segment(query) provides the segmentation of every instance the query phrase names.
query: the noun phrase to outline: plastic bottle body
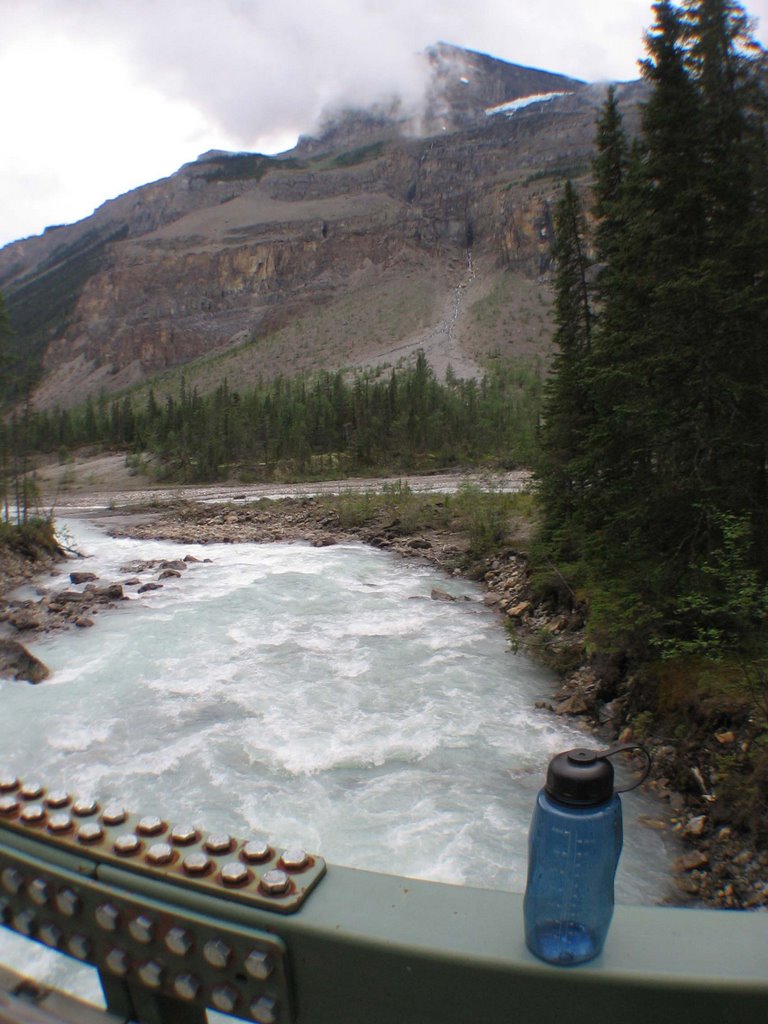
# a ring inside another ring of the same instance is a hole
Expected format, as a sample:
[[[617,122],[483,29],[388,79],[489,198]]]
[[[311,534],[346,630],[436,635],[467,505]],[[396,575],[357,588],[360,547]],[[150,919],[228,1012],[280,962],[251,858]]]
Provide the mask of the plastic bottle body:
[[[553,799],[542,789],[538,796],[529,835],[528,877],[524,905],[526,941],[530,951],[545,961],[560,965],[570,965],[592,960],[602,949],[614,910],[614,880],[623,840],[621,803],[617,794],[597,805],[584,807],[566,805]]]

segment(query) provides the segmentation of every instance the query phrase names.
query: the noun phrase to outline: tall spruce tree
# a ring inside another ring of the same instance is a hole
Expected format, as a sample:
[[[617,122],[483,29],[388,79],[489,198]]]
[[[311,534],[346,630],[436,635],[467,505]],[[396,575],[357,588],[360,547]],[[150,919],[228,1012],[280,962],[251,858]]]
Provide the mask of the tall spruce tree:
[[[614,95],[610,93],[598,129],[595,174],[595,250],[601,266],[588,372],[595,418],[583,436],[579,472],[581,500],[571,511],[571,535],[580,537],[580,558],[593,587],[594,609],[625,644],[646,650],[652,637],[692,627],[679,613],[713,576],[711,566],[723,556],[723,523],[747,523],[751,558],[764,579],[768,577],[768,506],[766,502],[766,439],[768,435],[768,357],[766,353],[766,170],[764,53],[752,42],[743,9],[731,0],[687,0],[681,7],[662,0],[654,5],[655,22],[648,36],[643,75],[653,90],[643,112],[640,140],[627,152]]]
[[[550,554],[561,560],[573,557],[577,548],[576,535],[582,487],[579,463],[585,438],[593,419],[588,370],[591,349],[592,321],[588,283],[590,261],[586,252],[586,228],[580,200],[572,183],[568,180],[555,212],[555,238],[553,254],[556,262],[555,339],[557,350],[545,392],[544,419],[538,476],[545,512],[543,535]]]

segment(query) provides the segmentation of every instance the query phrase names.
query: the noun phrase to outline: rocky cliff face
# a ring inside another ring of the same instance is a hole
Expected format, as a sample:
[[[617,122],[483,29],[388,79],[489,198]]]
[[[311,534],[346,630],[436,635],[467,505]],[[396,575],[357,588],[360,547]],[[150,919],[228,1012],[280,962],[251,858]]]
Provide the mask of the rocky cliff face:
[[[35,401],[41,406],[72,404],[100,390],[113,391],[150,378],[163,370],[218,353],[238,376],[393,362],[422,346],[437,367],[471,374],[488,351],[545,351],[550,329],[545,313],[534,311],[536,290],[547,286],[553,205],[564,177],[587,174],[596,118],[605,90],[442,46],[430,54],[436,72],[424,119],[431,133],[418,138],[397,113],[346,113],[317,140],[302,140],[294,152],[275,159],[251,154],[208,153],[168,178],[117,198],[77,225],[57,228],[0,250],[0,285],[26,356],[43,367]],[[509,113],[486,114],[488,107],[542,92],[560,94]],[[622,87],[631,121],[639,86]]]

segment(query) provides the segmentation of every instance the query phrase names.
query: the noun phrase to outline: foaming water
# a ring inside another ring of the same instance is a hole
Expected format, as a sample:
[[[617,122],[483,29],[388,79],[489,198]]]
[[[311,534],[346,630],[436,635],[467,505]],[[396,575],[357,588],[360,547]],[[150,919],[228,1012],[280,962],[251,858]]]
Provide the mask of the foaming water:
[[[163,589],[140,595],[129,587],[130,606],[99,614],[94,628],[52,635],[30,646],[53,672],[38,688],[0,680],[0,760],[16,773],[74,793],[117,797],[136,810],[239,835],[262,834],[282,846],[299,844],[337,863],[447,882],[516,891],[525,889],[527,824],[549,759],[555,752],[585,743],[584,733],[533,705],[551,693],[554,681],[547,671],[510,651],[497,615],[482,604],[480,589],[467,581],[443,578],[429,567],[357,544],[318,548],[297,544],[184,545],[110,538],[91,526],[75,521],[64,524],[77,547],[89,556],[75,568],[94,572],[105,582],[129,577],[124,567],[137,559],[197,557],[180,579],[164,580]],[[653,903],[665,895],[670,854],[659,834],[640,826],[637,817],[657,811],[649,797],[625,796],[625,848],[616,885],[620,902]],[[23,942],[25,970],[32,958],[60,985],[68,968],[63,959],[9,935],[0,937],[0,961],[11,963]],[[456,596],[455,603],[429,599],[434,585]],[[71,563],[50,584],[55,590],[67,584]]]

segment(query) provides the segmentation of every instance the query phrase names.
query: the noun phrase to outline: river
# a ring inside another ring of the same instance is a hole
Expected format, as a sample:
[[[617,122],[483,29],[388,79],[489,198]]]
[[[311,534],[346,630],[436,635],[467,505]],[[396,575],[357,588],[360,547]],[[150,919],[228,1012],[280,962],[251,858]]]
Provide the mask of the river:
[[[477,585],[357,543],[317,548],[304,544],[215,544],[203,546],[109,538],[90,522],[60,520],[67,541],[89,556],[45,582],[50,589],[64,588],[71,568],[94,572],[103,582],[128,578],[136,560],[197,557],[182,577],[165,580],[162,589],[139,595],[134,585],[128,605],[98,615],[92,628],[43,637],[29,647],[53,672],[40,687],[0,680],[0,768],[82,795],[114,796],[136,810],[243,836],[257,833],[285,846],[298,844],[337,863],[457,884],[522,891],[525,883],[527,827],[549,758],[558,751],[586,743],[583,731],[533,705],[550,695],[555,681],[547,671],[510,650],[496,613],[485,607]],[[617,882],[617,900],[627,903],[654,903],[666,896],[671,851],[662,835],[641,823],[661,813],[652,798],[634,792],[624,798],[626,839]],[[96,978],[44,949],[7,933],[0,937],[0,960],[96,999]],[[455,602],[431,600],[434,586],[452,593]]]

